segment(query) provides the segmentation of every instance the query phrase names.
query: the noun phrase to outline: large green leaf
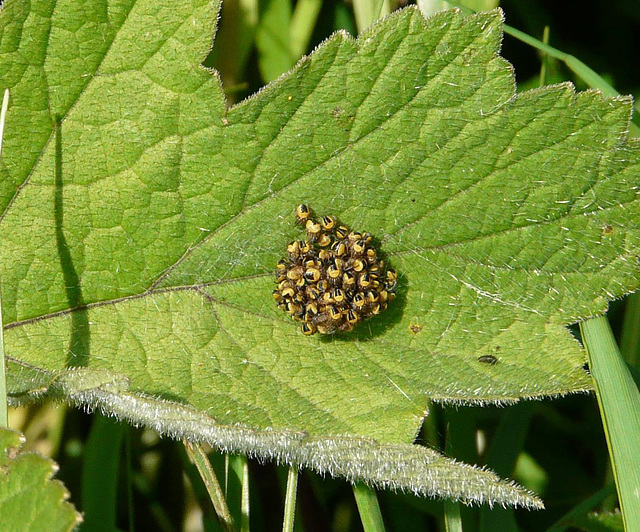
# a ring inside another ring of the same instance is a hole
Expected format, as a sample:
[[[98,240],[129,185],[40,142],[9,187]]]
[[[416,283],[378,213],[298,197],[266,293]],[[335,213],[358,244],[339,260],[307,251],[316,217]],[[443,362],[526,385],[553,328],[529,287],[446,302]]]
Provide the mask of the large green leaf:
[[[52,461],[32,452],[21,452],[20,449],[24,442],[24,437],[19,432],[0,427],[0,512],[1,518],[0,529],[14,532],[25,531],[70,531],[82,520],[80,515],[68,501],[69,494],[62,483],[50,478],[57,470],[57,465]]]
[[[203,1],[27,2],[12,0],[0,12],[0,85],[13,91],[1,171],[0,268],[10,388],[16,400],[51,393],[156,427],[161,431],[359,478],[378,474],[352,460],[350,472],[330,460],[333,435],[375,439],[382,447],[363,461],[378,468],[387,445],[411,443],[426,411],[427,401],[502,402],[582,391],[592,386],[582,367],[586,356],[565,325],[606,311],[608,301],[638,288],[638,145],[626,141],[631,105],[629,98],[605,99],[595,92],[576,94],[568,84],[515,96],[512,67],[498,55],[502,20],[499,10],[466,18],[452,10],[425,20],[415,8],[396,13],[355,39],[338,32],[281,79],[228,111],[218,79],[198,65],[209,51],[218,5]],[[398,298],[387,312],[346,336],[307,337],[272,303],[273,269],[288,240],[300,233],[292,224],[294,206],[303,199],[319,212],[337,215],[348,225],[375,233],[400,275]],[[433,493],[436,488],[389,480],[388,484]],[[305,435],[324,444],[304,447]],[[363,438],[349,448],[376,445]]]

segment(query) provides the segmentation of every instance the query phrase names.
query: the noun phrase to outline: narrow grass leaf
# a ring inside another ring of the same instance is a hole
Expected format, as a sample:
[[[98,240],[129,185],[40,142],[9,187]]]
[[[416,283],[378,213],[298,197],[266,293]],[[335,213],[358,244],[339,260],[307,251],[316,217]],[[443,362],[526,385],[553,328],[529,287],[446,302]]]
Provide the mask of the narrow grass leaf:
[[[541,41],[530,35],[509,25],[505,25],[504,28],[505,33],[562,62],[582,81],[590,87],[601,91],[605,96],[614,97],[619,95],[615,88],[594,70],[574,56],[550,46],[547,42]],[[478,10],[470,4],[474,4],[474,0],[467,2],[463,0],[440,1],[434,0],[436,4],[448,4],[448,7],[440,6],[434,11],[449,8],[458,8],[467,13],[474,12]],[[630,131],[635,137],[640,136],[640,126],[633,122],[630,123]],[[434,2],[430,0],[425,1],[428,7]],[[417,3],[421,6],[421,1]],[[478,1],[482,4],[482,0]]]
[[[620,341],[620,350],[626,362],[636,369],[640,370],[640,343],[637,338],[640,338],[640,294],[636,293],[629,296],[627,300],[623,324]]]
[[[471,414],[466,408],[449,407],[444,410],[446,427],[445,454],[468,463],[478,463],[478,458],[476,448],[476,416]],[[463,511],[459,502],[449,500],[445,500],[443,508],[445,529],[449,532],[458,532],[462,530],[465,523],[476,522],[477,518],[476,509],[466,507]]]
[[[584,530],[590,532],[628,532],[624,524],[622,515],[618,512],[595,512],[582,516],[578,516],[573,520],[571,530]]]
[[[547,84],[547,72],[549,61],[549,57],[547,53],[542,53],[541,61],[541,65],[539,77],[539,86],[543,86]],[[543,44],[548,45],[550,32],[549,26],[545,26],[543,32],[543,36],[542,40]]]
[[[589,366],[595,383],[595,387],[615,478],[624,523],[626,530],[640,530],[640,524],[640,450],[640,393],[619,351],[607,320],[604,316],[581,322],[581,329],[589,357]]]
[[[249,473],[247,457],[243,455],[235,454],[225,455],[225,460],[227,473],[226,482],[226,498],[228,503],[231,516],[236,528],[239,532],[245,532],[249,530],[250,505],[249,492],[250,487],[249,480]]]
[[[390,4],[389,0],[353,0],[353,6],[355,17],[356,25],[358,29],[358,33],[362,33],[366,29],[370,27],[376,20],[389,14],[390,12]]]
[[[292,13],[291,0],[267,0],[262,6],[256,32],[256,42],[258,53],[258,62],[261,76],[266,83],[274,80],[293,67],[298,58],[292,54],[290,30]]]
[[[460,503],[448,500],[444,500],[444,514],[445,528],[446,532],[462,532],[463,528],[462,525],[462,521]]]
[[[376,493],[374,489],[362,483],[356,483],[352,486],[364,532],[384,532],[385,528]]]
[[[81,485],[81,501],[87,529],[102,530],[116,530],[116,523],[118,512],[117,504],[118,484],[118,476],[121,469],[120,463],[123,439],[126,426],[109,418],[99,415],[93,417],[93,422],[83,454]]]
[[[608,498],[616,492],[614,484],[610,484],[597,492],[583,500],[579,503],[566,514],[552,525],[547,532],[563,532],[571,527],[575,523],[581,520],[592,512],[592,510],[600,505]]]
[[[579,59],[565,52],[563,52],[509,25],[505,25],[505,33],[539,50],[545,54],[561,61],[581,80],[590,87],[601,91],[605,96],[614,97],[618,96],[619,94],[614,87],[595,71]],[[630,133],[636,137],[640,136],[640,127],[633,120],[630,124]]]
[[[486,461],[487,466],[503,477],[513,478],[513,474],[518,457],[523,449],[530,422],[533,406],[530,402],[513,405],[502,415],[500,423],[493,437],[487,454]],[[518,530],[514,512],[512,508],[492,508],[482,507],[480,511],[480,531],[500,530],[505,532]]]
[[[308,49],[310,40],[322,6],[322,0],[298,0],[295,6],[290,26],[290,46],[292,58],[299,59]]]

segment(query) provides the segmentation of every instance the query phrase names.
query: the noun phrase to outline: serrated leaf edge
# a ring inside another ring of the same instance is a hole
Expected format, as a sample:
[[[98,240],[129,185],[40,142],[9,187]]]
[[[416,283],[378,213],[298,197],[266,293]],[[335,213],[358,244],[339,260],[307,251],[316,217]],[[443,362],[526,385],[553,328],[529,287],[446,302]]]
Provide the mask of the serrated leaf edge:
[[[75,522],[74,527],[83,522],[83,517],[81,513],[77,511],[74,505],[69,501],[70,497],[70,493],[62,481],[52,478],[59,470],[58,464],[53,460],[36,451],[31,451],[23,452],[22,449],[26,441],[25,435],[18,431],[10,428],[2,427],[0,430],[11,432],[18,436],[18,441],[16,445],[10,445],[3,450],[6,458],[7,462],[0,466],[0,480],[8,476],[10,463],[25,457],[36,456],[42,461],[46,462],[49,468],[45,478],[43,480],[44,483],[57,489],[60,496],[59,501],[60,508],[69,510],[75,515]]]
[[[202,412],[178,403],[129,391],[127,378],[104,372],[85,370],[73,370],[60,374],[51,384],[51,393],[89,411],[99,410],[105,415],[128,421],[136,426],[145,426],[174,439],[185,439],[192,442],[205,442],[222,452],[246,454],[254,459],[272,461],[290,466],[310,469],[322,475],[343,478],[351,482],[362,482],[379,488],[412,493],[422,496],[448,498],[468,505],[483,504],[521,507],[529,509],[541,509],[545,506],[536,495],[510,480],[503,480],[490,470],[462,463],[423,446],[408,444],[382,444],[374,440],[346,435],[327,437],[310,437],[304,432],[276,429],[254,429],[240,424],[224,425]]]

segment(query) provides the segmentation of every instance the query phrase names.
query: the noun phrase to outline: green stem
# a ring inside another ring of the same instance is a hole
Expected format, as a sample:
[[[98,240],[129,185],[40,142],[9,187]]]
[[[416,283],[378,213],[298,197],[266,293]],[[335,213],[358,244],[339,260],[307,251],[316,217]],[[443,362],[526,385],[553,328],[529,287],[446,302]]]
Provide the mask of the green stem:
[[[580,327],[589,359],[589,365],[593,379],[610,456],[624,524],[626,530],[640,530],[640,461],[640,393],[617,346],[606,317],[600,317],[581,322]]]
[[[543,86],[546,85],[547,74],[549,54],[543,53],[541,59],[541,66],[539,78],[539,86]],[[548,45],[550,31],[549,26],[545,26],[543,32],[543,37],[542,42],[546,45]]]
[[[475,441],[476,431],[476,419],[471,410],[455,407],[447,407],[442,410],[446,429],[445,435],[444,450],[446,455],[468,463],[478,463]],[[463,512],[460,502],[451,500],[445,499],[443,506],[444,527],[447,532],[463,532],[463,521],[470,521],[469,508],[465,509],[467,514],[463,516]]]
[[[216,513],[224,530],[229,531],[234,531],[233,521],[221,486],[206,454],[204,450],[200,444],[193,444],[185,440],[183,441],[187,454],[196,466],[214,507]]]
[[[595,494],[585,499],[579,503],[547,529],[547,532],[563,532],[570,527],[574,519],[578,520],[591,512],[607,498],[611,495],[615,495],[615,486],[611,484],[600,490]]]
[[[283,532],[293,532],[294,528],[295,514],[298,473],[298,469],[294,467],[290,467],[288,470],[284,517],[283,524]]]
[[[83,452],[83,459],[81,481],[81,495],[82,509],[85,515],[85,526],[89,529],[96,527],[102,527],[106,530],[115,530],[118,512],[118,474],[120,470],[120,462],[125,425],[97,413],[93,418],[92,427]]]
[[[504,29],[505,33],[512,36],[550,56],[555,58],[563,62],[580,78],[591,87],[600,89],[605,96],[618,96],[619,94],[616,90],[592,69],[575,57],[569,54],[556,49],[533,37],[519,30],[508,25],[504,25]]]
[[[131,447],[131,430],[127,424],[124,431],[124,435],[125,439],[124,444],[125,448],[126,470],[126,479],[125,477],[126,488],[127,508],[129,532],[135,532],[134,506],[132,478],[133,474],[132,456]]]
[[[512,36],[550,56],[562,61],[579,78],[591,88],[599,89],[605,96],[614,97],[620,95],[613,86],[608,83],[596,72],[574,56],[558,50],[532,37],[525,33],[505,24],[504,29],[505,33]],[[640,128],[632,121],[630,124],[630,133],[634,136],[640,136]]]
[[[362,483],[353,484],[353,490],[361,520],[364,532],[384,532],[385,529],[375,490]]]

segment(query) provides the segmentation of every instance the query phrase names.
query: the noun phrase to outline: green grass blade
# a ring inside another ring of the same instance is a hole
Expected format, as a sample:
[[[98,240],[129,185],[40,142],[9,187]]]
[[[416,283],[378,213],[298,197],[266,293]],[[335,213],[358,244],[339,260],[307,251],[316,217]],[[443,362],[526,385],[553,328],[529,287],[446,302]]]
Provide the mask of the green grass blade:
[[[290,28],[292,14],[290,0],[269,0],[261,11],[255,37],[258,54],[258,65],[262,79],[266,82],[271,82],[293,67],[297,59],[291,55]]]
[[[583,81],[592,88],[598,88],[607,96],[615,96],[619,94],[614,87],[607,82],[596,72],[574,56],[567,54],[562,54],[565,56],[564,61],[567,66]]]
[[[528,430],[533,409],[533,404],[528,402],[518,404],[511,407],[504,412],[488,451],[486,462],[488,467],[502,477],[512,477],[518,457],[522,451]],[[480,510],[480,531],[500,530],[505,532],[518,530],[515,518],[515,513],[512,508],[493,507],[483,506]]]
[[[606,96],[618,96],[619,94],[614,87],[602,78],[599,74],[575,57],[550,46],[539,40],[517,29],[505,24],[504,29],[505,33],[535,48],[551,57],[555,58],[565,63],[570,70],[591,88],[598,89]],[[629,128],[632,135],[636,136],[640,136],[640,128],[632,121]]]
[[[236,523],[236,529],[242,532],[249,532],[249,518],[250,514],[249,495],[249,485],[248,462],[247,457],[243,455],[226,455],[227,473],[226,491],[228,504],[234,523]]]
[[[598,88],[607,96],[617,96],[619,93],[608,83],[592,69],[578,59],[547,44],[531,36],[526,33],[511,26],[504,24],[504,32],[509,35],[552,57],[564,62],[573,72],[592,88]],[[462,9],[463,12],[469,13],[475,11],[467,6],[462,2],[451,1],[450,3]]]
[[[352,486],[364,532],[384,532],[385,528],[378,502],[376,491],[372,488],[362,483],[356,483]]]
[[[85,525],[88,530],[98,527],[102,530],[116,530],[117,508],[118,476],[123,436],[126,426],[102,415],[96,414],[85,449],[82,471],[81,493],[82,509],[85,515]]]
[[[443,410],[446,426],[445,454],[458,460],[471,464],[478,463],[478,456],[476,448],[476,420],[475,409],[460,407],[449,407]],[[458,532],[471,523],[477,521],[477,508],[462,506],[460,502],[444,499],[444,522],[447,532]],[[437,409],[430,409],[430,417]]]
[[[296,5],[291,21],[290,28],[290,48],[292,57],[296,59],[302,56],[307,51],[309,44],[322,4],[322,0],[299,0]]]
[[[530,421],[534,406],[532,403],[525,402],[514,405],[505,411],[497,430],[491,442],[487,457],[487,465],[501,476],[508,476],[512,475],[519,455],[523,447],[530,425]]]
[[[1,282],[0,284],[0,427],[8,427],[8,420],[7,397],[5,371],[4,348],[3,330],[1,292]],[[2,107],[0,114],[0,157],[2,153],[2,143],[5,119],[9,101],[9,92],[7,88],[4,92]]]
[[[499,0],[462,0],[463,5],[472,9],[475,11],[485,11],[490,10],[496,8],[500,4]]]
[[[233,521],[230,511],[224,496],[222,488],[207,456],[201,444],[193,444],[185,440],[183,442],[188,455],[196,467],[206,488],[217,515],[224,530],[229,531],[234,531]]]
[[[545,53],[541,53],[541,66],[539,78],[539,85],[542,86],[546,85],[547,81],[547,74],[549,59],[549,55]],[[548,44],[550,31],[549,26],[545,26],[543,32],[543,38],[542,42],[545,44]]]
[[[127,509],[129,532],[135,532],[135,517],[134,494],[132,477],[133,479],[133,466],[131,446],[131,432],[127,426],[124,436],[125,462],[125,476],[126,474],[125,482]]]
[[[294,528],[295,515],[296,499],[298,476],[298,469],[294,467],[290,467],[288,470],[284,517],[283,524],[283,532],[293,532]]]
[[[615,484],[611,484],[603,488],[593,495],[583,500],[557,521],[546,531],[549,532],[563,532],[570,527],[574,520],[575,519],[585,516],[591,512],[606,499],[615,493]]]
[[[640,393],[618,349],[606,317],[599,317],[581,323],[581,329],[589,360],[589,366],[595,383],[595,387],[615,478],[621,508],[626,530],[640,530],[640,466]]]
[[[460,509],[460,503],[456,501],[444,500],[444,508],[445,526],[446,532],[463,532],[462,521]]]
[[[361,33],[378,19],[390,13],[390,5],[389,0],[354,0],[353,5],[357,29],[358,29],[358,33]]]
[[[627,363],[640,370],[640,342],[637,341],[640,336],[640,293],[635,293],[628,297],[621,335],[620,346],[620,350]]]

